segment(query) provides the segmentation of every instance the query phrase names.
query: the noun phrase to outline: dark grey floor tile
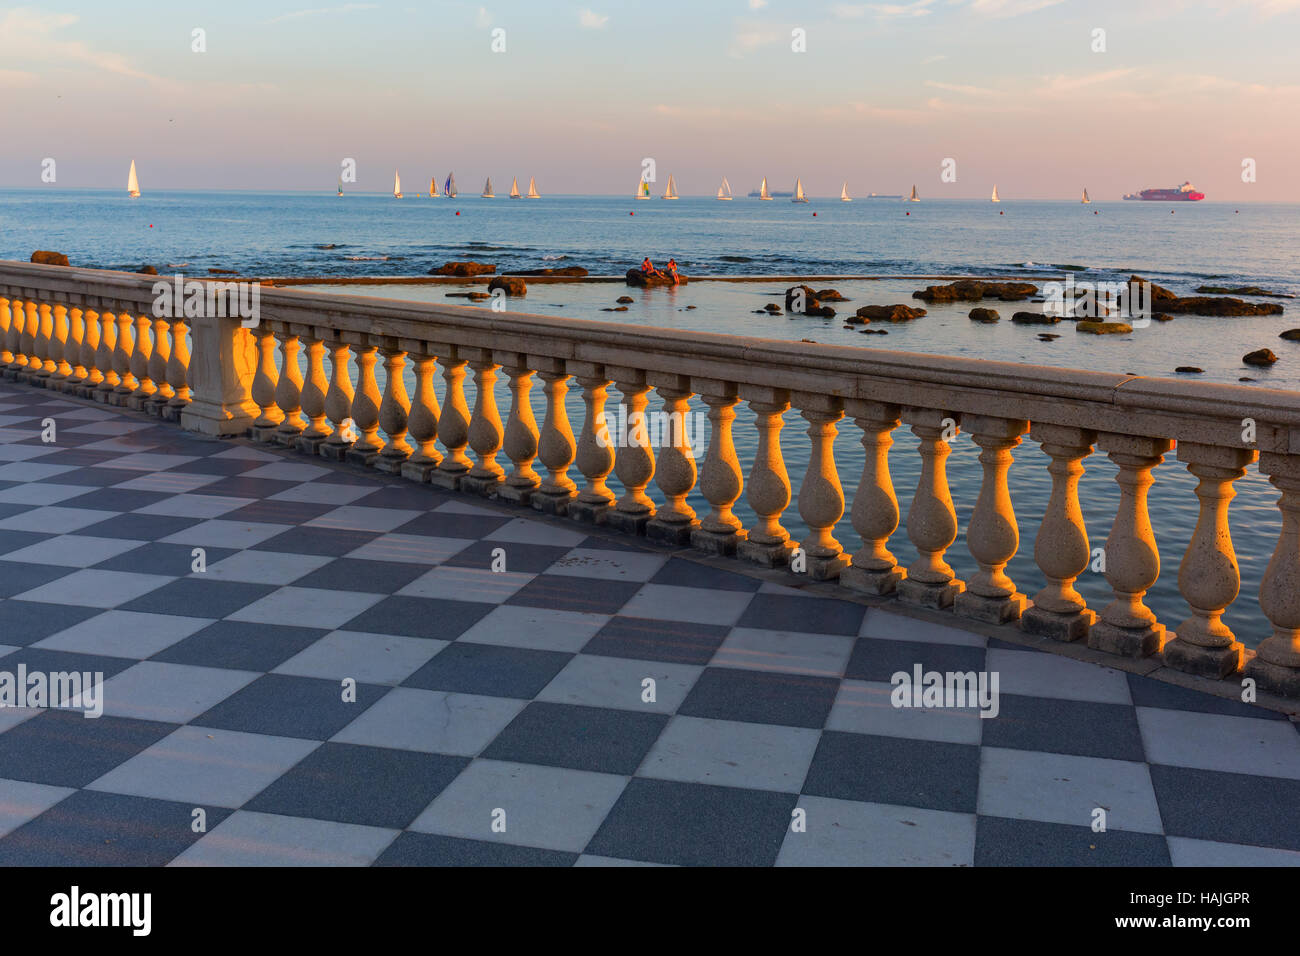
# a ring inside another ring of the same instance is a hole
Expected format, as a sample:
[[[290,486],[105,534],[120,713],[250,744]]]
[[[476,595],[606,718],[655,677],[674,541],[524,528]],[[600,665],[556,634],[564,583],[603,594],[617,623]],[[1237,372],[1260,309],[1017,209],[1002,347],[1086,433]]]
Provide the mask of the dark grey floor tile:
[[[190,573],[193,569],[194,558],[192,545],[172,544],[150,542],[94,565],[97,570],[111,570],[166,575],[178,577]],[[204,546],[205,562],[209,566],[235,553],[237,549],[219,548]]]
[[[218,621],[154,655],[151,660],[235,670],[269,672],[330,632],[322,629],[232,621]]]
[[[504,551],[505,571],[537,574],[545,571],[571,550],[566,547],[515,543],[499,541],[480,541],[469,545],[463,550],[442,563],[451,567],[465,567],[489,570],[493,567],[495,560],[494,553],[500,549]]]
[[[302,524],[336,508],[336,505],[284,500],[264,500],[255,502],[221,516],[223,520],[274,523],[289,525]]]
[[[48,674],[54,672],[102,673],[104,681],[135,664],[134,659],[24,646],[0,658],[0,670],[12,672],[21,664],[26,667],[29,674],[38,671]]]
[[[294,586],[330,590],[346,590],[391,595],[428,571],[427,566],[409,562],[393,562],[373,560],[338,558],[293,582]]]
[[[0,644],[26,646],[102,613],[102,609],[67,605],[58,605],[9,599],[0,602]]]
[[[120,452],[105,452],[109,456],[105,461],[103,466],[89,466],[59,475],[60,482],[66,484],[91,487],[106,487],[138,479],[149,473],[136,470],[112,468],[111,463],[122,456]],[[48,461],[53,455],[43,459]],[[88,451],[81,454],[90,454]]]
[[[379,536],[378,532],[347,530],[300,526],[289,530],[259,543],[252,550],[337,557],[351,552]]]
[[[1300,852],[1300,780],[1255,776],[1151,764],[1149,769],[1166,835],[1229,843],[1281,848]]]
[[[981,816],[976,821],[975,866],[1077,867],[1081,866],[1168,867],[1171,863],[1166,840],[1161,835],[1115,830],[1095,834],[1090,827]]]
[[[200,576],[181,578],[154,590],[122,606],[122,610],[222,619],[277,589],[275,586],[205,579]]]
[[[539,607],[550,609],[615,615],[642,586],[639,582],[627,582],[572,576],[539,574],[507,600],[506,604]]]
[[[717,667],[706,667],[677,712],[689,716],[817,729],[822,728],[833,704],[840,682],[833,678]]]
[[[412,832],[401,833],[375,862],[375,866],[473,866],[496,867],[545,866],[557,867],[573,866],[579,854],[558,851]]]
[[[179,532],[199,523],[203,519],[165,515],[145,514],[122,514],[79,530],[77,534],[82,535],[152,542]]]
[[[1143,762],[1145,753],[1134,709],[1128,705],[1110,704],[1001,694],[999,716],[983,721],[982,744],[988,746]]]
[[[1134,706],[1172,709],[1196,712],[1277,720],[1287,720],[1286,715],[1260,707],[1233,700],[1224,699],[1202,692],[1135,674],[1128,674],[1127,678]]]
[[[56,536],[55,534],[51,534],[4,529],[0,529],[0,556]]]
[[[209,455],[195,461],[184,463],[168,470],[170,471],[191,474],[229,476],[235,476],[264,466],[267,462],[261,460],[229,457],[217,457]]]
[[[87,719],[78,711],[50,710],[25,721],[0,735],[0,777],[64,787],[83,787],[136,755],[172,732],[179,725],[108,716]]]
[[[920,664],[924,672],[981,672],[985,669],[985,648],[902,640],[889,640],[873,637],[861,637],[856,641],[845,672],[846,679],[880,682],[890,682],[893,674],[902,672],[912,675],[915,665]]]
[[[403,686],[434,690],[532,700],[568,662],[573,655],[558,652],[457,642],[450,644],[403,682]]]
[[[394,533],[477,540],[498,529],[512,520],[509,516],[492,517],[451,512],[427,512],[394,529]]]
[[[0,560],[0,598],[5,598],[28,591],[72,573],[76,568]],[[0,643],[4,643],[7,638],[4,627],[0,627]]]
[[[112,487],[99,487],[80,496],[60,502],[58,506],[95,510],[121,512],[131,512],[171,497],[169,493],[135,490]]]
[[[979,750],[978,746],[861,734],[824,731],[804,783],[803,794],[839,799],[969,813],[975,812],[979,778]]]
[[[355,500],[351,504],[357,506],[405,510],[430,511],[449,501],[462,500],[459,495],[434,488],[432,485],[413,485],[408,483],[400,485],[384,485],[376,487],[372,492]]]
[[[90,450],[80,448],[58,451],[40,458],[41,463],[72,466],[80,468],[93,467],[109,462],[120,457],[120,453],[116,452]]]
[[[482,753],[484,758],[623,775],[633,775],[670,718],[665,714],[638,713],[597,707],[568,705],[534,701],[525,707]]]
[[[355,687],[355,701],[344,700],[344,691],[339,681],[271,674],[266,674],[191,721],[193,725],[254,733],[320,740],[327,740],[362,713],[387,692],[389,688],[359,683]]]
[[[717,590],[756,592],[761,586],[761,580],[710,566],[677,558],[667,561],[650,580],[650,584],[693,587]]]
[[[224,496],[264,500],[295,486],[300,482],[253,478],[240,475],[226,477],[194,489],[191,493],[201,495]]]
[[[777,594],[755,594],[736,626],[788,631],[846,635],[858,635],[866,609],[863,605],[834,599]]]
[[[345,630],[439,639],[453,642],[474,624],[493,610],[496,606],[484,603],[400,596],[390,596],[373,605],[343,626]]]
[[[614,617],[604,625],[583,649],[583,653],[614,657],[698,665],[707,664],[730,632],[727,626],[697,624],[689,622],[664,621],[624,617]]]

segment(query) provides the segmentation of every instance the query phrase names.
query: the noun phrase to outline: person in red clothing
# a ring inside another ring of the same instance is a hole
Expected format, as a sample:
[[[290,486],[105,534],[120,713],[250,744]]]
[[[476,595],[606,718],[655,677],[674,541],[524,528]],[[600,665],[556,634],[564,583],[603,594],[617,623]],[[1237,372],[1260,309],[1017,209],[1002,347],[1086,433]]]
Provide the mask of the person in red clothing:
[[[644,258],[640,268],[642,273],[647,276],[659,276],[662,274],[653,265],[648,256]]]
[[[666,268],[666,275],[671,277],[674,285],[680,284],[680,279],[678,273],[678,267],[675,258],[670,258]]]

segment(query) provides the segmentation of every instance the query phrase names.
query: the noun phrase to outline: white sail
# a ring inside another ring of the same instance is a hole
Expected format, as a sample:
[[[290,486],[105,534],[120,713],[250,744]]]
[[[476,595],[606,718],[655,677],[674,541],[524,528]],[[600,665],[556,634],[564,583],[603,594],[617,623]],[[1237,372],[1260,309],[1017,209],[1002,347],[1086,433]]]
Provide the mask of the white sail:
[[[639,179],[634,198],[638,200],[647,200],[651,199],[648,183],[643,177]]]
[[[995,183],[992,193],[991,198],[991,202],[996,203],[1000,201],[996,184]]]
[[[436,181],[436,177],[431,177],[429,191],[430,198],[437,198],[439,195],[439,189]]]
[[[140,191],[136,168],[134,160],[132,159],[128,179],[128,194],[130,198],[139,198],[141,194]]]
[[[805,195],[802,186],[801,179],[797,177],[794,196],[793,196],[791,201],[797,203],[805,203],[809,201]]]
[[[530,177],[528,192],[526,198],[541,198],[540,194],[537,190],[534,177]]]
[[[847,192],[847,182],[845,181],[843,185],[840,200],[843,202],[847,202],[852,201],[850,197]]]
[[[1087,204],[1091,202],[1087,192],[1086,187],[1083,190],[1081,202]]]
[[[518,190],[517,177],[512,180],[512,185],[509,194],[509,198],[514,199],[522,198]]]
[[[395,171],[395,183],[393,193],[395,198],[402,198],[400,175],[399,171]]]
[[[724,176],[718,190],[717,199],[720,200],[732,200],[731,188],[725,176]]]
[[[914,202],[918,202],[920,201],[916,186],[914,184],[912,188],[911,194],[908,201]]]
[[[486,180],[483,192],[482,191],[481,198],[494,198],[494,194],[492,182],[489,175]]]
[[[678,198],[675,187],[675,181],[673,175],[670,174],[665,192],[662,197],[664,199],[674,200]]]
[[[766,177],[763,177],[760,189],[760,200],[770,200],[773,198],[769,193]]]
[[[458,191],[456,185],[454,177],[454,173],[450,172],[444,185],[444,194],[449,198],[454,198],[458,195]]]

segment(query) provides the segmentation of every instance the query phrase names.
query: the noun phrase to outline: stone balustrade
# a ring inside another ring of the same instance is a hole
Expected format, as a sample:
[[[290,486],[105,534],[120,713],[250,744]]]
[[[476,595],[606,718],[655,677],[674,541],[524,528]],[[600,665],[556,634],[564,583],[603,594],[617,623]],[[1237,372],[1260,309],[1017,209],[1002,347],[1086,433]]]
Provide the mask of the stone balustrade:
[[[0,263],[0,366],[7,377],[151,412],[212,436],[240,434],[426,482],[769,567],[786,566],[847,589],[1133,657],[1160,655],[1167,666],[1214,679],[1243,674],[1270,692],[1300,698],[1300,395],[1291,392],[605,323],[361,297],[265,288],[255,327],[217,316],[155,317],[153,277],[22,263]],[[1255,464],[1281,492],[1282,529],[1259,591],[1259,609],[1273,627],[1251,659],[1221,617],[1241,589],[1228,515],[1234,482]],[[1159,574],[1161,556],[1147,508],[1147,490],[1173,447],[1197,483],[1199,519],[1177,575],[1189,611],[1182,622],[1161,622],[1142,599]],[[1091,609],[1074,586],[1091,553],[1077,486],[1095,448],[1116,464],[1120,499],[1104,549],[1111,603]],[[640,434],[614,447],[604,415],[611,385],[631,414],[653,408],[679,415],[696,395],[708,409],[710,440],[700,462],[679,430],[655,447]],[[947,457],[964,431],[978,448],[983,480],[964,535],[979,572],[961,581],[944,558],[960,531],[947,477]],[[1011,451],[1029,434],[1052,480],[1044,514],[1016,515]],[[905,424],[919,440],[920,477],[904,513],[890,477],[891,436]],[[783,414],[792,409],[805,421],[811,449],[804,473],[791,479],[782,456]],[[836,465],[834,438],[849,429],[866,449],[862,472],[848,501]],[[1020,547],[1019,520],[1036,521],[1034,557],[1043,579],[1015,582],[1006,569]],[[747,473],[736,454],[732,426],[741,402],[754,412],[757,448]],[[919,556],[904,569],[889,549],[901,521]],[[846,506],[862,547],[849,555],[833,534]],[[565,402],[570,389],[580,390],[584,413],[576,437]],[[808,532],[796,542],[781,521],[793,502]],[[501,375],[511,399],[504,423],[493,386]],[[748,528],[732,510],[743,495],[756,518]],[[539,379],[546,412],[539,427],[531,402]],[[686,501],[694,491],[709,505],[702,517]],[[387,374],[381,394],[374,369],[380,361]],[[409,364],[416,387],[408,394],[403,372]],[[439,372],[445,384],[441,406],[433,382]],[[620,497],[606,484],[613,473],[624,489]],[[653,481],[663,505],[646,493]]]

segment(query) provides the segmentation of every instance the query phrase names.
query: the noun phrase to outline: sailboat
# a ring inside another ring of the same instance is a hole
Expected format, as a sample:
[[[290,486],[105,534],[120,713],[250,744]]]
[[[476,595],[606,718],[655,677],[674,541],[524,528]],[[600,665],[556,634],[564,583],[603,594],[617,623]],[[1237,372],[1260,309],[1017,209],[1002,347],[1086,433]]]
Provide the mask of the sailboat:
[[[337,191],[337,195],[339,198],[343,197],[344,193],[342,189],[342,182],[340,177],[338,181]]]
[[[401,189],[400,173],[395,170],[395,182],[393,194],[395,198],[402,198],[403,196]]]
[[[847,182],[845,181],[843,185],[841,194],[840,201],[844,202],[848,202],[852,201],[850,197],[847,192]]]
[[[651,198],[648,183],[643,178],[639,180],[634,198],[638,200],[648,200]]]
[[[809,202],[802,189],[801,179],[797,178],[795,193],[791,201],[795,203],[805,203]]]
[[[488,176],[481,197],[482,198],[495,198],[491,178]]]
[[[139,198],[141,194],[140,191],[136,168],[134,160],[132,159],[128,179],[128,194],[130,198]]]
[[[526,198],[541,198],[540,194],[537,190],[534,177],[530,177],[529,188]]]
[[[517,177],[513,179],[509,195],[509,199],[518,199],[522,198],[518,188]]]
[[[914,202],[918,202],[920,201],[916,186],[913,185],[909,199],[906,201]]]
[[[761,182],[759,199],[765,201],[771,201],[773,197],[769,194],[766,177],[764,177]]]
[[[676,191],[674,178],[672,174],[670,174],[665,192],[662,197],[663,199],[674,200],[679,198]]]
[[[728,201],[732,200],[731,188],[725,176],[724,176],[718,190],[717,196],[717,200]]]
[[[458,194],[454,177],[454,173],[450,173],[445,182],[443,191],[447,198],[455,198]]]
[[[991,198],[991,202],[997,203],[1001,201],[1000,200],[996,184],[995,183],[992,193]]]
[[[429,191],[430,198],[438,198],[439,194],[439,190],[436,181],[436,177],[431,177]]]
[[[1085,188],[1083,189],[1081,202],[1084,204],[1089,204],[1091,201],[1085,186]]]

